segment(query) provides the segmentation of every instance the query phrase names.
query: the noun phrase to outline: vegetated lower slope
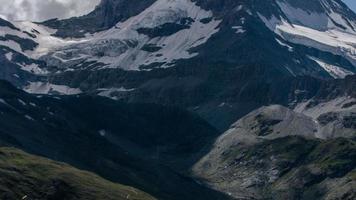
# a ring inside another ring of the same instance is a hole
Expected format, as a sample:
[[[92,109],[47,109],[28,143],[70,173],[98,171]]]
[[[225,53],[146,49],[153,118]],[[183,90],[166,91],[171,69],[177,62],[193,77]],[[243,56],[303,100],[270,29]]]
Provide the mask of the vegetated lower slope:
[[[3,200],[33,199],[48,200],[95,200],[103,199],[110,200],[122,200],[126,199],[141,200],[154,200],[155,198],[137,189],[108,181],[92,173],[76,169],[69,165],[29,154],[15,148],[1,147],[0,152],[0,198]]]
[[[32,153],[68,163],[78,168],[92,171],[109,180],[133,186],[151,194],[160,199],[226,199],[226,196],[200,185],[183,173],[203,155],[210,143],[219,133],[207,123],[191,113],[176,108],[159,106],[152,104],[128,104],[101,97],[81,96],[48,97],[31,95],[15,88],[7,82],[0,82],[0,143],[9,146],[14,146]]]
[[[237,199],[286,199],[291,200],[308,199],[337,199],[350,200],[355,199],[356,195],[355,187],[356,183],[356,143],[354,139],[339,138],[326,141],[318,140],[308,140],[299,136],[287,136],[289,137],[279,138],[272,140],[265,140],[255,144],[249,145],[240,144],[229,148],[223,148],[219,153],[214,155],[214,159],[207,159],[197,165],[196,171],[204,182],[214,188],[225,192],[231,195]]]

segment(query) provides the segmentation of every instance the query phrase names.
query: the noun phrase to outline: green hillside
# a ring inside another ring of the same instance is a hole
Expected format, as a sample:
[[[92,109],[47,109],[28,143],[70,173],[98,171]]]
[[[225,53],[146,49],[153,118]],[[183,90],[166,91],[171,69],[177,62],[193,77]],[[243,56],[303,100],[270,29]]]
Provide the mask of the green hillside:
[[[122,200],[126,199],[137,200],[151,200],[156,199],[151,196],[134,188],[110,182],[94,174],[74,168],[66,164],[57,162],[29,154],[14,148],[8,148],[2,147],[0,150],[0,199],[5,200],[33,199],[48,200],[98,200],[102,199],[109,200]]]

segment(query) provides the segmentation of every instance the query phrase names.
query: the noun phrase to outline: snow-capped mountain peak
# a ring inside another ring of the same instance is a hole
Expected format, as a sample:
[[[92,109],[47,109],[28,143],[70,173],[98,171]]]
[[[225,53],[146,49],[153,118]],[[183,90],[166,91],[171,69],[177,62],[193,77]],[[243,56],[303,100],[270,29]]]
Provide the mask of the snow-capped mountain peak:
[[[50,52],[51,56],[44,58],[49,60],[59,58],[64,62],[76,60],[87,61],[95,61],[102,64],[106,67],[116,67],[128,70],[139,70],[150,65],[155,65],[163,67],[167,67],[173,64],[175,60],[190,58],[197,54],[189,52],[191,49],[204,43],[215,33],[218,31],[219,20],[209,19],[213,17],[212,12],[202,9],[194,3],[189,0],[159,0],[138,15],[130,18],[125,21],[117,23],[114,27],[106,31],[100,32],[87,37],[85,42],[66,46],[60,50],[56,49],[54,52]],[[210,20],[204,24],[203,20]]]
[[[343,78],[356,72],[356,49],[355,14],[340,1],[328,0],[297,1],[287,0],[240,0],[236,1],[226,0],[131,0],[103,0],[94,11],[85,16],[62,20],[54,19],[42,23],[2,21],[0,29],[0,44],[4,49],[4,60],[12,65],[16,65],[18,69],[6,72],[6,79],[13,82],[23,76],[22,73],[32,77],[30,81],[18,82],[22,86],[39,85],[41,82],[47,86],[48,77],[59,77],[54,85],[67,85],[69,80],[66,76],[73,73],[78,74],[83,72],[94,73],[104,70],[143,72],[176,68],[189,65],[192,70],[197,66],[208,66],[227,62],[229,66],[242,67],[261,65],[275,77],[283,77],[310,76],[322,78]],[[139,85],[107,85],[96,88],[137,88]],[[79,88],[79,80],[69,88]]]

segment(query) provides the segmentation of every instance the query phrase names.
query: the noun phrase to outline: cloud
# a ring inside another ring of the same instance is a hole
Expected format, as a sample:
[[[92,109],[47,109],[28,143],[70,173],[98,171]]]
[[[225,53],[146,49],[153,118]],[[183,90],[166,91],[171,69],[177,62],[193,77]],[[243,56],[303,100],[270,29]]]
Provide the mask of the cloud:
[[[94,9],[94,8],[101,0],[0,0],[0,16],[9,20],[19,20],[42,21],[47,19],[56,18],[66,18],[74,16],[79,16],[87,13]]]

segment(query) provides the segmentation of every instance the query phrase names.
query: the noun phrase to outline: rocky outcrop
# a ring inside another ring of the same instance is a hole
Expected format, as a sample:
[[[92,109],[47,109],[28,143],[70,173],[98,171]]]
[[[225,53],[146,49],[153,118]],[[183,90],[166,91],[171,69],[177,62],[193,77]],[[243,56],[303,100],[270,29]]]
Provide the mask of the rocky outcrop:
[[[304,199],[353,199],[356,195],[354,189],[356,182],[355,176],[356,162],[354,158],[356,152],[355,129],[347,125],[330,128],[322,127],[329,123],[339,124],[339,118],[334,115],[328,117],[324,115],[319,117],[319,122],[315,121],[309,116],[302,113],[298,113],[281,106],[270,106],[256,110],[238,121],[228,131],[218,138],[212,150],[195,165],[192,171],[199,181],[217,190],[222,191],[237,199],[287,199],[291,200]],[[328,131],[334,130],[333,135]],[[354,111],[348,114],[354,115]]]

